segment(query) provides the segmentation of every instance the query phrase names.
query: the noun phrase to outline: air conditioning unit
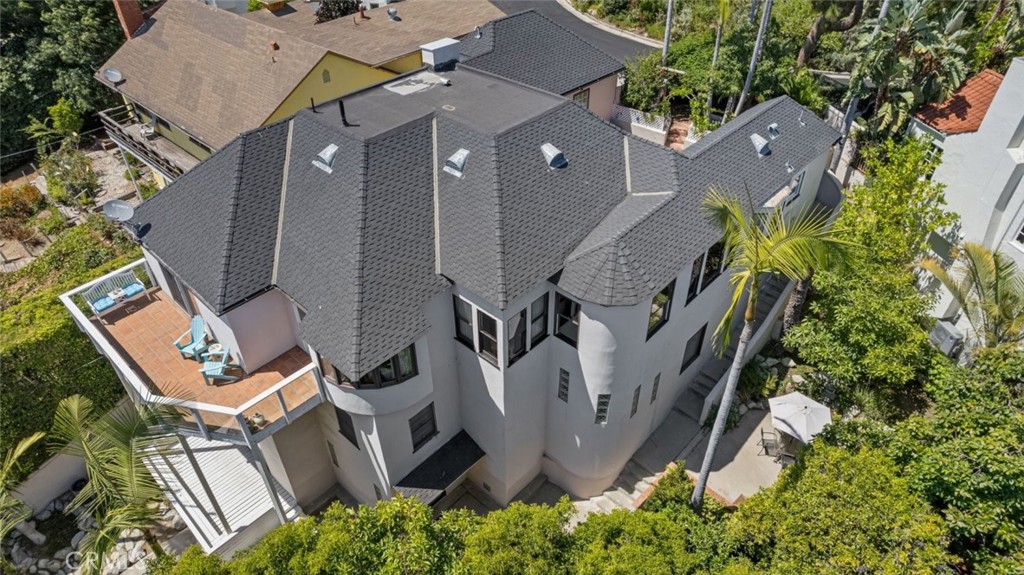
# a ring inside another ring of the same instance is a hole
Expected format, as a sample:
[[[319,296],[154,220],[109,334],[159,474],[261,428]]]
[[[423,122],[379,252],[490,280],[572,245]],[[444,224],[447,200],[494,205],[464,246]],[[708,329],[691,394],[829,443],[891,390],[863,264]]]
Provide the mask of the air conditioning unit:
[[[929,336],[929,341],[947,357],[952,357],[959,353],[962,347],[964,338],[963,334],[950,322],[943,320],[939,320],[935,325]]]

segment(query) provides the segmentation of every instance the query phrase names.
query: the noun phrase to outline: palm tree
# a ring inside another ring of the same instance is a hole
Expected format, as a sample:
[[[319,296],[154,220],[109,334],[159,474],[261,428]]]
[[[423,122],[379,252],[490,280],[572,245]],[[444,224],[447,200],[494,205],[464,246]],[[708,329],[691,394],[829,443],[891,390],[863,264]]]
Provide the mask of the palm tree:
[[[0,539],[4,538],[17,525],[30,517],[32,512],[30,508],[14,496],[15,484],[15,474],[17,470],[19,459],[36,443],[45,436],[41,431],[21,440],[16,446],[5,454],[0,469]]]
[[[733,113],[737,115],[742,111],[747,97],[750,90],[757,65],[763,49],[767,28],[770,21],[772,8],[773,4],[773,0],[765,0],[764,10],[756,38],[750,64],[743,88],[738,99],[736,107]]]
[[[930,272],[949,290],[967,318],[976,337],[982,346],[991,348],[1010,343],[1024,342],[1024,273],[1019,272],[1014,261],[1006,255],[977,243],[964,243],[959,251],[955,272],[951,274],[937,259],[929,258],[922,261],[920,267]]]
[[[705,110],[710,120],[710,115],[713,96],[714,73],[720,52],[721,41],[725,25],[731,14],[731,0],[718,0],[717,7],[717,16],[715,41],[709,75],[710,80],[709,84]]]
[[[103,558],[116,544],[122,532],[128,529],[139,529],[156,554],[164,553],[149,527],[161,516],[157,504],[163,497],[162,490],[145,463],[146,458],[168,447],[174,436],[167,422],[177,415],[169,409],[146,406],[121,406],[101,415],[95,414],[92,401],[83,396],[75,395],[62,400],[56,410],[50,437],[51,444],[58,451],[84,458],[88,482],[84,489],[69,503],[66,512],[81,508],[96,520],[97,527],[86,534],[79,550],[92,560],[82,566],[86,574],[100,572]]]
[[[691,506],[700,510],[709,474],[735,395],[740,373],[745,361],[747,346],[753,334],[760,283],[766,274],[780,274],[793,280],[798,280],[808,275],[810,268],[827,269],[846,263],[848,243],[832,235],[826,211],[818,210],[803,211],[794,217],[786,217],[779,208],[764,216],[751,215],[753,208],[746,212],[737,197],[712,189],[703,202],[703,211],[723,232],[725,247],[725,266],[732,270],[729,283],[733,287],[730,303],[715,332],[720,352],[727,348],[734,316],[744,296],[744,323],[703,461],[697,484],[691,497]]]

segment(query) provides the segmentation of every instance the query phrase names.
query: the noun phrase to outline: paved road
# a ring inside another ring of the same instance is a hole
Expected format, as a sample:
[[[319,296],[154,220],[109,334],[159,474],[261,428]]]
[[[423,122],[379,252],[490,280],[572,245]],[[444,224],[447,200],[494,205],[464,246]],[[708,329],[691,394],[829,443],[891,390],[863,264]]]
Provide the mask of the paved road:
[[[554,0],[489,0],[492,4],[507,14],[511,14],[531,9],[536,10],[621,61],[638,53],[653,49],[644,44],[607,32],[589,24],[569,12]]]

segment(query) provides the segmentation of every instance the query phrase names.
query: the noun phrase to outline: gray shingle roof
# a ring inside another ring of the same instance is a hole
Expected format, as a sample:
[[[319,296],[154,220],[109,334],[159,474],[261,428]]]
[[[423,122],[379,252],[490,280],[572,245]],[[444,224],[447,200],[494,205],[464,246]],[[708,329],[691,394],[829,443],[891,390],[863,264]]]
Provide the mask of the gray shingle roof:
[[[452,81],[401,96],[384,85],[345,98],[349,126],[343,126],[336,104],[301,111],[291,121],[244,134],[138,209],[140,221],[153,224],[145,244],[219,312],[276,284],[305,309],[300,336],[350,377],[359,377],[413,342],[430,327],[422,306],[454,282],[502,308],[560,271],[558,286],[581,299],[604,305],[634,305],[659,290],[719,238],[700,212],[700,203],[710,185],[739,191],[748,184],[755,201],[763,202],[789,181],[788,162],[800,169],[822,154],[838,134],[787,97],[767,102],[710,136],[714,153],[681,154],[629,136],[569,101],[465,67],[445,75]],[[770,156],[759,158],[748,136],[755,128],[764,134],[768,123],[778,123],[781,132]],[[460,147],[470,151],[461,178],[441,170],[445,160]],[[539,147],[548,142],[563,150],[569,166],[550,170]],[[313,165],[311,160],[330,143],[339,148],[330,174]],[[434,171],[437,175],[439,275],[435,273]],[[290,149],[280,238],[277,234],[286,149]],[[486,115],[498,97],[520,112]],[[273,276],[275,241],[280,241],[276,280]],[[426,78],[421,71],[400,82]]]
[[[287,123],[280,122],[247,133],[235,139],[214,156],[177,180],[175,186],[165,189],[139,207],[132,221],[149,227],[143,239],[146,246],[181,277],[205,303],[219,314],[270,286],[287,127]]]
[[[530,10],[493,21],[481,27],[481,37],[477,38],[471,33],[462,39],[460,50],[463,62],[477,68],[557,94],[566,94],[623,70],[622,63],[572,32],[537,12]]]

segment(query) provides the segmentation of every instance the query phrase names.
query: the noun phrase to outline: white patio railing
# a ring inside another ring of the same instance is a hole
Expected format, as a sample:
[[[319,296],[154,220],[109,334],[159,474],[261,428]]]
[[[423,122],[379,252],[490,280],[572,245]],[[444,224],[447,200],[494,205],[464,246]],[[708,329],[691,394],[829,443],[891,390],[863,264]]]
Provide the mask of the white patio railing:
[[[614,104],[612,117],[613,121],[622,125],[635,125],[655,131],[667,133],[668,129],[666,118],[658,115],[647,113],[634,109],[616,104]]]
[[[116,348],[106,332],[93,323],[75,302],[74,298],[96,285],[116,275],[141,267],[145,268],[147,277],[152,284],[152,276],[144,259],[140,259],[62,294],[60,298],[80,330],[86,334],[101,353],[109,360],[135,402],[174,406],[186,415],[178,424],[183,431],[195,433],[206,439],[219,439],[251,446],[315,407],[325,399],[326,392],[312,362],[286,377],[282,381],[263,391],[239,406],[231,407],[165,396],[155,393]],[[254,420],[257,413],[263,415],[264,422],[258,424]],[[294,393],[300,385],[311,388]],[[288,395],[302,399],[289,402]],[[286,387],[293,393],[285,394]]]

